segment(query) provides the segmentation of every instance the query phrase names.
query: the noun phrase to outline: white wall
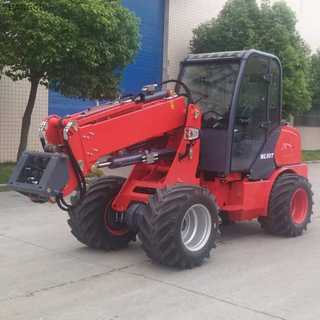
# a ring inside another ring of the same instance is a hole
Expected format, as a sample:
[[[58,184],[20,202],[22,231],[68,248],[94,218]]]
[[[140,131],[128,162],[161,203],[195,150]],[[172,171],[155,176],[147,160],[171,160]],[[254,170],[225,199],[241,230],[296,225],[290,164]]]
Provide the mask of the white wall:
[[[3,76],[0,81],[0,162],[11,161],[16,161],[16,157],[18,149],[22,119],[29,96],[30,86],[29,81],[25,80],[14,82],[8,77]],[[39,87],[36,101],[34,109],[30,128],[27,148],[33,150],[42,150],[42,148],[38,136],[38,127],[43,120],[48,114],[48,91],[43,87]]]
[[[314,53],[320,47],[320,39],[319,35],[320,25],[320,0],[284,0],[291,8],[296,14],[297,20],[298,20],[297,27],[298,32],[300,33],[302,37],[310,46]],[[273,3],[277,0],[272,0]]]
[[[226,0],[203,0],[199,1],[189,0],[169,0],[168,3],[169,8],[168,31],[168,40],[167,53],[168,63],[167,74],[170,79],[175,79],[177,78],[180,66],[180,62],[185,58],[189,51],[189,43],[192,37],[192,29],[196,28],[201,23],[211,19],[216,16],[226,3]],[[166,65],[166,60],[163,64]]]
[[[165,29],[165,41],[164,56],[164,68],[167,68],[167,72],[164,71],[164,80],[167,78],[173,79],[177,78],[181,61],[185,58],[189,51],[189,43],[192,37],[192,29],[196,28],[201,23],[216,17],[225,4],[227,0],[201,0],[197,1],[191,0],[166,0],[167,12],[167,16],[164,21],[168,23],[168,30]],[[320,38],[319,34],[320,26],[320,0],[285,0],[290,7],[295,11],[298,21],[297,28],[303,38],[311,47],[314,52],[320,47]],[[276,0],[272,0],[274,3]]]
[[[320,150],[320,127],[294,127],[300,132],[301,138],[302,150]]]
[[[296,12],[297,20],[298,18],[297,29],[302,37],[310,46],[313,52],[320,48],[320,39],[319,35],[320,25],[320,0],[286,0],[286,3]],[[301,135],[302,145],[302,150],[320,150],[320,127],[296,127],[299,131]]]

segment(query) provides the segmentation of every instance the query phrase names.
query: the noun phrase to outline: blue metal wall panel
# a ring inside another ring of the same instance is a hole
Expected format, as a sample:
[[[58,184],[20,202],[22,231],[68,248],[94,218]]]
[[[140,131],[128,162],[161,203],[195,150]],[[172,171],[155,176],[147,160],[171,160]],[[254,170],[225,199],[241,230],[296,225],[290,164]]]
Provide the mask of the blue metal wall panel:
[[[163,32],[164,24],[164,0],[154,0],[150,1],[140,0],[122,0],[123,6],[127,7],[132,11],[141,19],[140,32],[142,36],[141,49],[138,55],[135,59],[136,64],[128,66],[124,72],[124,78],[120,86],[124,89],[124,93],[135,93],[140,91],[143,85],[157,83],[161,81],[162,77]],[[67,98],[59,93],[49,91],[49,114],[56,114],[63,117],[67,114],[72,114],[83,110],[90,106],[94,106],[95,102],[76,100]]]
[[[142,36],[141,50],[136,58],[136,65],[129,65],[125,70],[125,77],[121,84],[125,91],[126,92],[136,93],[140,91],[143,85],[161,82],[162,76],[163,35],[164,5],[164,0],[141,1],[123,0],[123,5],[135,12],[137,16],[141,18],[140,32]]]

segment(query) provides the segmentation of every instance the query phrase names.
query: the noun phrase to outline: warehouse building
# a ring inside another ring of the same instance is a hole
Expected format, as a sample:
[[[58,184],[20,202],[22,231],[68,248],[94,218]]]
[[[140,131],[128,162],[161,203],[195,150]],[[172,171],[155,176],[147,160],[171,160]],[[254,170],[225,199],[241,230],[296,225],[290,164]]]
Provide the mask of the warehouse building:
[[[128,66],[125,71],[125,75],[121,84],[125,92],[140,92],[142,85],[159,82],[163,80],[177,78],[180,62],[188,54],[189,42],[192,36],[192,29],[196,27],[202,22],[206,21],[216,16],[227,0],[203,0],[199,1],[185,0],[159,0],[147,1],[137,0],[133,1],[123,0],[123,5],[134,11],[141,20],[140,32],[142,36],[141,50],[136,58],[136,64]],[[27,101],[30,87],[27,80],[13,82],[4,76],[0,81],[0,162],[15,160],[19,142],[21,121]],[[28,145],[28,149],[41,150],[37,135],[37,129],[43,118],[50,114],[56,114],[60,116],[74,113],[96,104],[96,102],[69,99],[58,93],[52,92],[40,87],[38,93],[31,124]],[[320,3],[316,0],[285,0],[297,14],[298,20],[298,30],[314,52],[320,45],[320,41],[316,31],[320,29]],[[303,149],[320,149],[320,139],[314,139],[320,136],[320,126],[298,126],[303,135]],[[312,143],[308,142],[312,139]]]

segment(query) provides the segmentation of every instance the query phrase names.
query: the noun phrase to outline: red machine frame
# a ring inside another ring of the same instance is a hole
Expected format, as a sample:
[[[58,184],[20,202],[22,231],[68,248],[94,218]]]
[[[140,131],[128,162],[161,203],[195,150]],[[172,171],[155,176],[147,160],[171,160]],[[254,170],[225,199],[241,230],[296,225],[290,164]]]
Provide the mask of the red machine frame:
[[[251,181],[240,173],[232,173],[224,178],[216,178],[212,181],[207,181],[202,173],[197,173],[200,150],[200,139],[192,143],[184,138],[184,130],[186,126],[201,130],[201,110],[195,105],[191,105],[186,109],[183,97],[168,97],[163,100],[146,103],[131,101],[101,106],[62,119],[56,116],[50,116],[45,119],[44,129],[47,142],[56,145],[63,145],[63,137],[67,139],[77,160],[81,165],[84,174],[95,170],[98,165],[97,160],[107,154],[118,154],[120,150],[149,139],[159,137],[166,133],[169,137],[166,148],[174,147],[178,150],[173,161],[160,160],[152,164],[140,163],[134,166],[125,184],[113,202],[113,209],[120,212],[125,211],[132,202],[147,202],[149,194],[140,190],[162,188],[166,185],[189,184],[202,186],[210,190],[212,194],[216,196],[217,202],[221,209],[228,212],[230,220],[238,221],[249,220],[267,215],[269,195],[273,184],[278,175],[284,172],[292,172],[307,177],[307,166],[301,163],[300,138],[299,133],[294,129],[288,126],[282,128],[275,152],[275,159],[278,167],[271,175],[268,180],[258,181]],[[77,186],[77,181],[70,163],[69,168],[71,175],[70,180],[63,190],[65,196],[69,195]],[[185,154],[185,158],[181,159],[181,154]],[[143,126],[143,130],[135,129]]]

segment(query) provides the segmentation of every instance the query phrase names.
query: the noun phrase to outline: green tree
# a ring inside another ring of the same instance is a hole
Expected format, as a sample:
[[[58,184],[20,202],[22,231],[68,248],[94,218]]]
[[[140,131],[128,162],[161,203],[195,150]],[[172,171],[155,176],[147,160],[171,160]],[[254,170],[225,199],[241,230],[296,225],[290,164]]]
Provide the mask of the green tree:
[[[310,91],[312,91],[313,92],[312,107],[313,110],[320,110],[320,49],[318,49],[317,53],[316,53],[311,56],[310,71],[311,76],[310,77]]]
[[[308,110],[311,106],[311,93],[309,89],[309,58],[311,52],[309,46],[305,43],[296,30],[296,25],[297,21],[294,12],[283,2],[276,2],[272,6],[268,0],[264,0],[259,8],[255,0],[229,0],[217,17],[198,26],[193,32],[193,37],[190,43],[190,48],[193,53],[207,52],[212,52],[255,49],[275,54],[281,60],[283,68],[283,117],[288,118],[292,115],[296,115]]]
[[[120,91],[119,83],[123,74],[123,70],[128,63],[134,63],[133,58],[137,53],[140,47],[139,20],[132,12],[122,6],[120,0],[52,0],[48,1],[38,0],[1,0],[0,5],[0,72],[15,81],[22,79],[27,79],[32,83],[28,101],[22,121],[21,134],[18,156],[26,149],[31,116],[33,109],[39,84],[45,85],[49,89],[60,92],[68,97],[94,100],[111,99],[115,98]]]

